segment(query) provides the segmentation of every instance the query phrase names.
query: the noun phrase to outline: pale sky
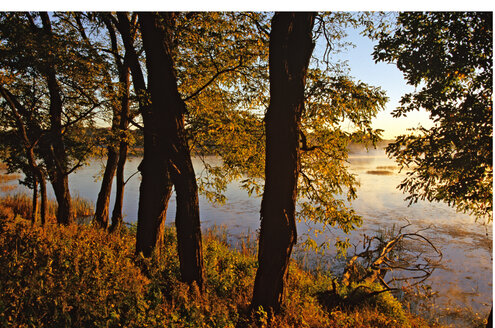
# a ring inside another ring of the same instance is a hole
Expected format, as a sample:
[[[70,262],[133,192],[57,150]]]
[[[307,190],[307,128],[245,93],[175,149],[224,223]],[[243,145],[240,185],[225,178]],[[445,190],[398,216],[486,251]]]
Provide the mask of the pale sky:
[[[407,117],[396,118],[392,117],[391,113],[399,104],[400,98],[406,93],[414,91],[414,87],[407,84],[401,71],[397,68],[395,64],[389,64],[382,62],[375,64],[371,55],[373,47],[378,41],[371,41],[369,38],[359,35],[359,31],[349,28],[347,40],[353,42],[356,47],[349,47],[347,51],[339,54],[340,58],[348,61],[348,65],[351,71],[350,73],[354,78],[370,85],[381,87],[386,93],[389,98],[385,111],[380,112],[373,121],[372,128],[379,128],[385,130],[383,134],[383,139],[392,139],[401,134],[407,133],[406,129],[416,127],[420,124],[426,128],[431,127],[432,123],[428,115],[425,111],[415,112],[408,113]]]

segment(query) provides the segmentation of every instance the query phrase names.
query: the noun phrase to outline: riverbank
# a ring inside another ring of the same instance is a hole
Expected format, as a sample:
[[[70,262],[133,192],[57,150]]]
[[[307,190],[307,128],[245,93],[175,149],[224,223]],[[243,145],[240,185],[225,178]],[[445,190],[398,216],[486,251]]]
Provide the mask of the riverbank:
[[[146,259],[134,255],[135,238],[133,228],[127,228],[119,235],[107,234],[89,226],[73,225],[66,227],[50,224],[42,228],[18,217],[14,218],[0,210],[0,320],[0,326],[74,327],[145,327],[233,327],[243,322],[248,323],[253,318],[262,327],[329,327],[431,327],[424,320],[408,313],[392,295],[384,293],[368,299],[357,306],[329,308],[325,298],[332,286],[332,278],[322,273],[312,274],[301,269],[295,262],[291,263],[283,314],[274,317],[269,324],[265,312],[257,311],[251,319],[247,314],[256,268],[256,251],[248,241],[238,251],[229,247],[224,233],[217,229],[210,229],[204,235],[204,246],[206,292],[201,295],[193,288],[179,282],[174,228],[167,228],[165,232],[165,244],[160,258]],[[344,298],[346,292],[343,288],[337,287],[338,293]]]

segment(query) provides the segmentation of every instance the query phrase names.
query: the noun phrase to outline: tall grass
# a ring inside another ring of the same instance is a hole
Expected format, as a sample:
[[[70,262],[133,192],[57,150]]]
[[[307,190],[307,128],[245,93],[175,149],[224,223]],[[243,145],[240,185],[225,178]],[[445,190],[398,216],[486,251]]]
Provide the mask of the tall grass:
[[[332,287],[332,277],[324,274],[315,275],[303,270],[292,261],[291,265],[283,311],[271,319],[263,309],[257,309],[252,316],[248,310],[256,272],[257,262],[249,240],[244,241],[245,248],[241,251],[228,247],[226,230],[216,229],[206,231],[203,246],[206,291],[202,294],[193,286],[189,286],[180,282],[175,228],[167,228],[164,233],[164,243],[160,258],[154,257],[148,259],[134,255],[135,240],[133,231],[123,230],[121,235],[104,233],[90,226],[72,225],[68,226],[48,225],[44,227],[34,226],[24,219],[0,219],[0,313],[0,327],[237,327],[371,327],[428,327],[425,322],[408,314],[390,294],[384,293],[358,307],[350,308],[328,308],[319,297]]]
[[[25,218],[30,217],[32,212],[32,197],[24,193],[16,193],[12,195],[6,195],[0,198],[0,203],[3,209],[7,208],[12,212],[14,216],[19,216]],[[71,200],[72,208],[75,217],[80,218],[93,215],[94,211],[93,204],[89,201],[80,197],[79,195],[74,195]],[[57,206],[56,201],[48,199],[47,204],[47,220],[54,220],[56,216]]]
[[[10,181],[15,180],[20,178],[20,175],[16,174],[0,174],[0,184],[2,184]]]

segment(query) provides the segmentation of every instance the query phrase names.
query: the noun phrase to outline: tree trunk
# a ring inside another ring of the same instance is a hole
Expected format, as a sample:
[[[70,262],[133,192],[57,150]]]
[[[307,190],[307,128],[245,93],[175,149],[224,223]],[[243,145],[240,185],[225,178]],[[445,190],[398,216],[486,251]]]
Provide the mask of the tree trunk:
[[[304,109],[304,92],[307,68],[314,45],[312,41],[312,31],[315,13],[276,13],[273,18],[269,49],[270,87],[270,104],[265,117],[266,139],[265,185],[261,208],[261,226],[258,257],[259,265],[256,276],[251,307],[255,309],[261,306],[267,311],[276,312],[280,310],[285,282],[287,278],[289,261],[293,246],[297,239],[295,220],[295,205],[297,194],[297,184],[300,167],[300,149],[299,142],[301,113]]]
[[[46,180],[44,175],[40,168],[39,170],[39,174],[40,192],[41,202],[40,211],[40,216],[41,224],[45,226],[47,215],[47,209],[48,211],[47,204],[47,197],[46,184]]]
[[[148,97],[143,73],[140,65],[138,56],[133,44],[134,40],[129,19],[126,13],[117,12],[116,26],[122,37],[126,53],[125,56],[131,72],[133,85],[138,98],[140,111],[143,118],[144,127],[144,150],[143,159],[138,168],[142,176],[139,199],[138,212],[138,223],[136,239],[136,254],[142,253],[146,257],[151,256],[154,250],[159,249],[163,239],[163,231],[168,203],[172,191],[172,187],[167,166],[167,160],[160,146],[158,134],[164,130],[160,125],[159,113],[153,113]]]
[[[138,70],[139,63],[131,60],[130,65],[134,84],[138,86],[137,92],[139,96],[141,112],[143,116],[144,128],[144,150],[143,159],[138,169],[141,173],[142,177],[140,188],[136,249],[136,253],[142,252],[145,257],[150,257],[155,250],[159,252],[163,241],[163,232],[168,202],[170,198],[172,190],[172,186],[168,169],[166,153],[163,149],[163,139],[164,127],[160,125],[164,122],[163,111],[155,110],[161,107],[155,102],[155,98],[151,97],[151,106],[149,104],[143,105],[147,102],[143,99],[145,92],[140,66]],[[136,57],[133,46],[130,58]],[[128,23],[127,18],[121,20],[119,15],[119,21]],[[148,72],[148,79],[151,79],[152,72]]]
[[[128,128],[129,120],[129,110],[130,82],[129,59],[130,56],[126,55],[124,60],[121,59],[114,24],[119,24],[112,15],[105,15],[104,22],[108,30],[111,42],[112,53],[114,57],[115,64],[117,68],[120,82],[119,86],[118,95],[120,99],[120,109],[118,113],[114,112],[114,118],[117,114],[119,123],[115,130],[119,129],[120,138],[118,156],[118,161],[116,164],[117,175],[116,180],[116,197],[114,207],[112,214],[112,224],[109,230],[112,232],[120,229],[123,221],[123,216],[122,211],[123,207],[124,187],[124,169],[127,156],[127,147],[126,132]],[[127,26],[129,35],[127,35],[127,43],[131,39],[129,26]],[[127,21],[126,14],[121,13],[125,19]]]
[[[119,159],[117,165],[116,188],[116,195],[115,202],[112,214],[112,224],[110,230],[112,232],[120,230],[123,222],[123,206],[125,182],[124,181],[124,170],[127,157],[128,148],[128,144],[125,137],[125,132],[128,128],[129,117],[129,99],[130,77],[129,70],[126,66],[122,77],[125,89],[123,94],[121,104],[122,102],[120,117],[120,123],[119,127],[121,132],[121,140],[119,146]]]
[[[130,84],[129,75],[129,71],[126,67],[126,74],[125,82],[126,90],[125,95],[122,100],[122,107],[120,115],[120,122],[121,140],[119,146],[119,159],[117,165],[116,188],[116,194],[114,206],[112,214],[112,224],[110,230],[112,232],[120,230],[123,222],[123,207],[125,183],[124,178],[124,170],[127,157],[128,148],[128,144],[126,140],[124,131],[127,131],[128,127],[129,103],[129,90]]]
[[[148,70],[148,89],[151,95],[153,123],[159,125],[154,134],[158,140],[160,150],[166,157],[166,166],[162,170],[168,170],[175,187],[177,199],[176,223],[178,243],[178,249],[182,282],[191,283],[196,282],[199,287],[203,288],[203,264],[199,212],[198,189],[185,133],[184,121],[185,105],[179,94],[172,55],[173,43],[172,39],[174,14],[170,13],[159,14],[149,13],[141,13],[139,17],[146,56],[146,63]],[[145,131],[148,129],[145,121]]]
[[[93,222],[97,227],[104,229],[108,229],[109,219],[109,208],[110,198],[113,180],[117,167],[117,163],[119,159],[118,154],[114,146],[110,145],[108,148],[107,161],[101,185],[100,190],[98,194]]]
[[[68,184],[67,163],[67,159],[63,136],[62,119],[63,105],[61,95],[60,87],[56,78],[55,66],[51,57],[48,57],[44,73],[48,85],[50,101],[49,113],[50,117],[50,131],[48,149],[44,152],[48,158],[47,163],[49,166],[50,178],[55,194],[58,205],[57,216],[57,223],[68,225],[72,220],[71,198]],[[53,38],[49,16],[46,12],[41,12],[40,15],[42,21],[44,33],[48,36],[49,40]]]
[[[54,191],[58,207],[56,216],[58,224],[68,225],[72,222],[72,218],[71,197],[69,190],[68,183],[68,178],[66,174],[60,175],[56,174],[51,180],[51,183]]]
[[[47,201],[46,180],[45,175],[41,168],[37,165],[34,159],[34,153],[31,148],[31,154],[29,155],[32,160],[30,160],[32,170],[35,176],[36,176],[36,180],[39,185],[40,203],[39,210],[39,214],[41,225],[45,225],[47,216]],[[35,206],[38,207],[38,205]],[[36,197],[37,199],[37,194]],[[33,201],[34,203],[34,198]]]
[[[32,211],[31,215],[32,223],[35,225],[38,217],[38,180],[36,176],[37,175],[33,175],[33,186],[32,205]]]
[[[116,182],[116,194],[114,206],[112,213],[112,223],[110,229],[111,232],[119,231],[122,225],[123,221],[123,206],[125,185],[124,178],[124,172],[125,164],[127,157],[127,150],[128,146],[126,141],[121,141],[119,148],[119,160],[117,165]]]

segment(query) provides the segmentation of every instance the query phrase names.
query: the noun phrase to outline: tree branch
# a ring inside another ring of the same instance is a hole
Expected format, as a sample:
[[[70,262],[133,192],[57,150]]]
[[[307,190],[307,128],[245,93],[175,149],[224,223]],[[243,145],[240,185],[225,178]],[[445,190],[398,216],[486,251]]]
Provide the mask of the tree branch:
[[[198,89],[193,93],[185,98],[184,100],[185,102],[195,97],[207,87],[212,83],[213,83],[216,78],[222,74],[229,72],[234,71],[242,66],[242,59],[241,59],[238,65],[218,71],[212,76],[208,82]]]
[[[300,149],[304,151],[311,151],[317,149],[321,149],[321,147],[316,145],[314,146],[308,147],[307,143],[307,139],[306,136],[302,130],[300,130],[300,134],[301,140],[302,145]]]

